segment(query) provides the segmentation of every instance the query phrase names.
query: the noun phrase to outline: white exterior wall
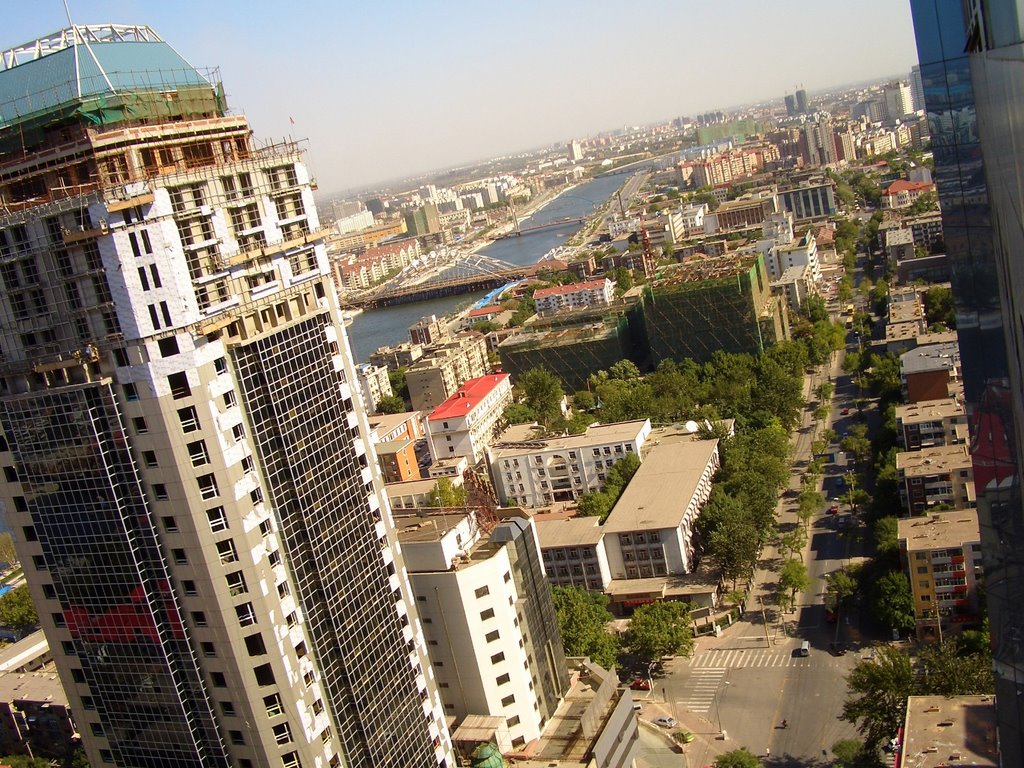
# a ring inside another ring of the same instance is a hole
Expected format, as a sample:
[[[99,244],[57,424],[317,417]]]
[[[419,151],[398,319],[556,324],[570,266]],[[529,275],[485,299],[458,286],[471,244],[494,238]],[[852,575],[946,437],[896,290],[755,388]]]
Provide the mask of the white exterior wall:
[[[502,504],[512,500],[523,506],[542,506],[550,502],[556,490],[572,490],[574,499],[583,494],[600,490],[606,472],[616,462],[629,453],[639,456],[651,430],[651,424],[647,420],[632,440],[613,442],[600,441],[574,448],[553,448],[524,451],[514,456],[488,457],[494,486]],[[553,478],[568,478],[568,488],[554,488]],[[564,463],[565,473],[558,470]],[[576,453],[575,459],[568,454]]]
[[[465,416],[448,418],[443,420],[427,419],[426,426],[431,455],[434,459],[458,456],[466,456],[471,464],[475,464],[483,458],[493,435],[495,425],[507,406],[512,403],[512,390],[510,378],[503,378],[484,399]]]
[[[507,549],[503,547],[489,557],[465,562],[456,569],[442,572],[414,572],[412,563],[407,563],[418,610],[428,644],[428,650],[446,715],[460,717],[470,714],[481,714],[511,719],[518,716],[520,722],[509,727],[510,739],[522,738],[527,742],[540,737],[542,726],[539,713],[533,706],[539,700],[530,686],[531,677],[523,671],[528,664],[515,607],[521,597],[512,578]]]

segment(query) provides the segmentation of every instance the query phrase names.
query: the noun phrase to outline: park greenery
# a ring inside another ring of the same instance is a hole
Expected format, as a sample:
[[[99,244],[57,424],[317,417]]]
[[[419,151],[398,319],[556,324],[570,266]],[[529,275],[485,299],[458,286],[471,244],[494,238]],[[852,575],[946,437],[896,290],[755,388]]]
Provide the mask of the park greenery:
[[[607,626],[614,618],[608,609],[609,598],[601,593],[590,592],[576,587],[565,587],[555,586],[551,591],[565,652],[569,656],[577,657],[588,656],[594,661],[608,670],[616,666],[620,645],[618,636],[608,631]]]
[[[583,494],[578,498],[577,514],[581,516],[597,516],[601,518],[601,523],[605,520],[640,465],[640,458],[631,453],[614,463],[612,467],[607,470],[603,486],[600,491]]]

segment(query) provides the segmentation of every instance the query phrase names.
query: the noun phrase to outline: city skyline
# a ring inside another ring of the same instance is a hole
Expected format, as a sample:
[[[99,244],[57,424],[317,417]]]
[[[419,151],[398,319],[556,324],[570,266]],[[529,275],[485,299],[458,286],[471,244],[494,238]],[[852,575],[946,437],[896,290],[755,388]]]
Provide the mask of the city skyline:
[[[127,0],[77,0],[69,4],[74,23],[144,23],[150,25],[196,68],[219,66],[234,111],[248,115],[258,136],[308,138],[310,167],[323,192],[328,194],[478,161],[612,129],[784,96],[799,84],[812,91],[909,71],[916,58],[909,8],[874,0],[859,8],[858,19],[874,19],[868,52],[866,35],[804,34],[799,19],[813,10],[816,29],[849,28],[847,8],[792,0],[767,6],[743,0],[730,2],[728,48],[713,48],[715,36],[702,33],[723,23],[721,9],[649,1],[633,12],[637,37],[623,36],[620,9],[608,3],[548,8],[532,3],[496,7],[447,2],[441,11],[404,3],[387,15],[371,7],[315,2],[304,4],[305,27],[283,34],[276,8],[257,6],[246,9],[245,34],[234,34],[239,18],[230,6],[201,6],[203,25],[194,24],[200,5],[190,0],[166,8]],[[0,46],[10,48],[68,25],[62,2],[10,8]],[[679,35],[650,46],[647,30],[679,29]],[[332,95],[330,77],[336,65],[340,77]],[[289,62],[304,61],[300,79]]]

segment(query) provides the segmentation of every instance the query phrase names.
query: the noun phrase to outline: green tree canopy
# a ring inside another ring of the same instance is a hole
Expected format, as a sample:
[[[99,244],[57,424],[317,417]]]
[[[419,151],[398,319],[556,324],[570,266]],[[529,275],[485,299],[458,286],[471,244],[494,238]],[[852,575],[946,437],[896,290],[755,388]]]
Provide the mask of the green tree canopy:
[[[406,400],[409,398],[409,393],[406,378],[406,368],[402,367],[395,370],[389,370],[388,374],[389,380],[393,394]]]
[[[534,412],[537,421],[547,427],[561,417],[561,405],[564,393],[561,383],[555,375],[543,367],[537,367],[525,372],[516,382],[516,386],[522,391],[522,402]]]
[[[630,625],[625,635],[625,641],[632,654],[649,663],[665,656],[688,655],[693,648],[693,638],[689,620],[689,606],[683,603],[663,601],[643,605],[637,608],[630,621]]]
[[[405,412],[405,401],[400,397],[396,395],[384,396],[379,399],[376,406],[377,410],[383,414],[393,414]]]
[[[915,622],[913,597],[908,579],[902,571],[891,570],[885,573],[871,584],[871,597],[875,615],[883,625],[903,631],[913,629]]]
[[[951,288],[944,286],[933,286],[923,293],[923,301],[927,324],[932,325],[940,323],[951,329],[956,329],[956,315]]]
[[[795,607],[797,594],[809,588],[811,584],[807,569],[803,562],[798,560],[789,560],[782,565],[779,576],[779,583],[780,595],[791,607]]]
[[[0,533],[0,563],[14,564],[19,561],[13,541],[12,535],[8,532]]]
[[[898,648],[891,646],[879,646],[873,659],[866,659],[857,663],[847,678],[848,697],[843,706],[842,718],[856,725],[869,747],[876,747],[894,736],[903,725],[908,697],[915,693],[914,673],[909,656]]]
[[[432,507],[444,508],[459,507],[465,506],[467,501],[467,492],[464,486],[455,486],[449,478],[443,477],[438,479],[428,498],[428,505]]]
[[[758,768],[762,765],[760,759],[751,753],[745,748],[732,750],[720,755],[715,759],[714,768]]]
[[[28,585],[22,584],[0,598],[0,625],[10,628],[21,634],[36,627],[38,623],[38,617],[29,592]]]
[[[577,515],[582,516],[596,516],[604,520],[610,512],[613,506],[613,502],[609,495],[603,492],[591,492],[580,496],[577,500]]]
[[[931,643],[922,648],[919,655],[919,661],[922,673],[921,678],[922,692],[933,695],[954,696],[991,694],[995,692],[991,656],[987,651],[980,653],[970,653],[963,642],[957,638],[949,638],[940,643]]]
[[[840,569],[826,574],[826,588],[830,603],[835,606],[844,606],[851,602],[858,591],[858,583],[855,572],[851,569]]]
[[[617,636],[607,631],[606,626],[614,618],[607,608],[609,598],[601,593],[591,593],[576,587],[553,587],[552,595],[565,652],[569,656],[587,656],[606,669],[614,668],[619,648]]]

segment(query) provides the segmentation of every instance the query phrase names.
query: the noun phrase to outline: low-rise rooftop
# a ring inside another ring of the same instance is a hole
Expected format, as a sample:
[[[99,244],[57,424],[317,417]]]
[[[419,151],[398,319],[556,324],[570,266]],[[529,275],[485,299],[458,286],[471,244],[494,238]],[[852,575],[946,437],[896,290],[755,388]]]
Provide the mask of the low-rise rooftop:
[[[597,545],[604,534],[599,518],[593,517],[574,517],[561,519],[533,518],[541,548],[547,548]]]
[[[979,524],[977,510],[966,509],[931,514],[924,517],[901,518],[898,522],[898,539],[906,542],[906,550],[910,552],[960,546],[965,543],[980,541]]]
[[[973,768],[995,768],[999,765],[998,758],[995,703],[994,696],[912,696],[908,699],[901,754],[901,764],[910,768],[947,768],[953,766],[969,766]]]
[[[899,452],[896,456],[896,469],[906,477],[923,477],[941,474],[947,474],[972,467],[972,460],[965,445],[959,444],[955,445],[929,447],[916,451]]]
[[[590,425],[584,433],[577,435],[557,436],[538,439],[535,432],[526,432],[512,428],[503,433],[492,446],[490,454],[495,459],[532,453],[539,451],[564,451],[575,450],[599,444],[608,444],[625,442],[635,440],[644,429],[650,429],[649,420],[634,420],[630,421]]]
[[[701,479],[718,450],[718,439],[701,440],[695,435],[681,430],[662,430],[651,435],[647,443],[649,447],[643,462],[623,492],[603,526],[608,533],[674,528],[679,526]]]
[[[900,356],[901,373],[905,375],[940,370],[953,370],[960,361],[959,348],[956,343],[938,343],[916,348],[907,352]]]
[[[962,402],[954,398],[948,398],[939,400],[929,400],[895,407],[895,418],[905,424],[911,424],[923,422],[940,420],[965,414],[965,410]]]

